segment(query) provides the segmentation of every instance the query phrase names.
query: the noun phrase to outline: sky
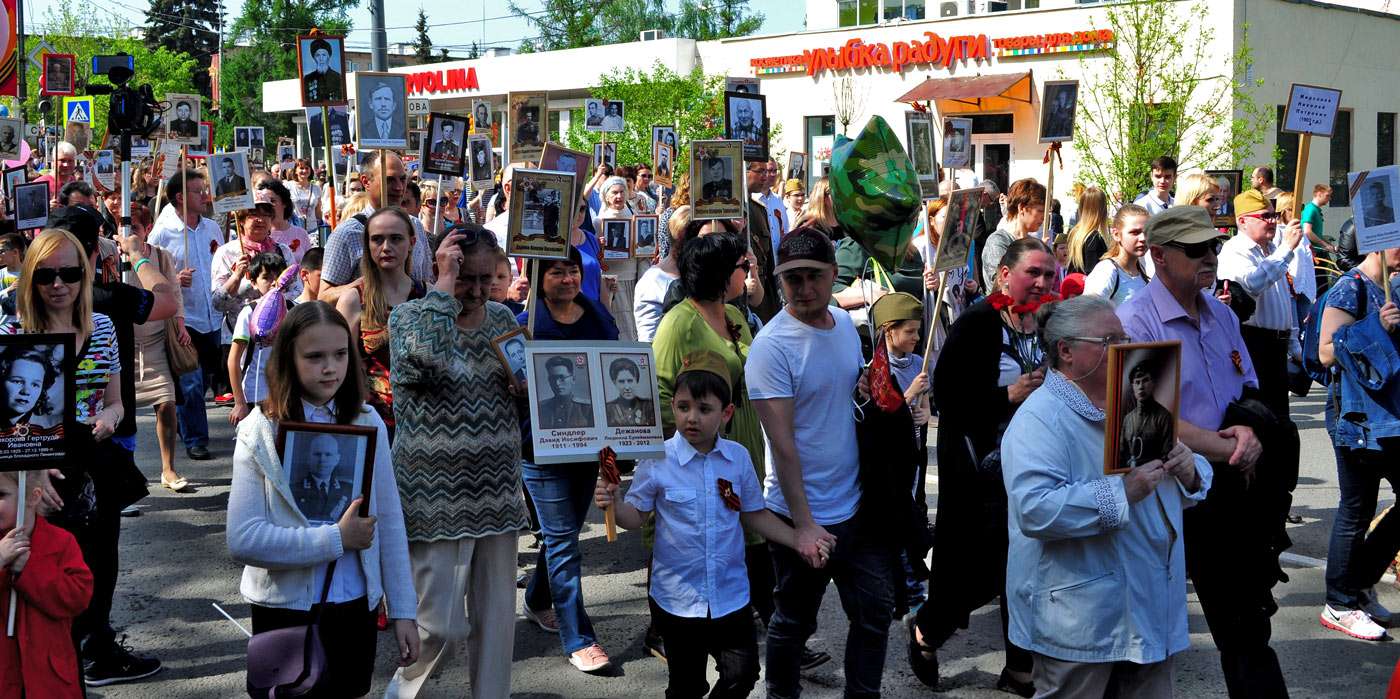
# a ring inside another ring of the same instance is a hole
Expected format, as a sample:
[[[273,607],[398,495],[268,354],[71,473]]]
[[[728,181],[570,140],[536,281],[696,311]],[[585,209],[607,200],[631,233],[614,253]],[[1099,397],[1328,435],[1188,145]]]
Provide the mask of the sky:
[[[415,34],[413,28],[420,5],[426,12],[430,25],[436,22],[452,22],[450,26],[430,27],[429,34],[435,46],[447,46],[455,55],[462,52],[453,45],[467,45],[485,38],[485,44],[503,44],[515,49],[521,40],[534,34],[524,20],[510,15],[507,0],[421,0],[414,2],[387,0],[385,21],[389,45],[413,41]],[[801,31],[804,23],[805,3],[798,0],[749,0],[750,10],[766,15],[761,34]],[[148,0],[104,0],[102,4],[111,12],[136,24],[144,24]],[[369,46],[371,19],[365,1],[351,14],[355,29],[347,36],[347,43],[356,48]],[[43,23],[44,10],[54,4],[51,0],[23,0],[27,26]],[[238,16],[243,0],[226,0],[227,22]],[[519,5],[528,11],[544,6],[542,0],[518,0]],[[672,10],[679,4],[677,0],[666,0]]]

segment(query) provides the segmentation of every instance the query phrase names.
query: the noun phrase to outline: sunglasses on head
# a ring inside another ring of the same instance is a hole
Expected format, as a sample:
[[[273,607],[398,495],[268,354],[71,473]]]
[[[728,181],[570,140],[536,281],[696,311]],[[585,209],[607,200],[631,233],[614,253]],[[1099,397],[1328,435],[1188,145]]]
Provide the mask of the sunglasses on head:
[[[53,284],[56,279],[61,279],[64,283],[71,284],[81,281],[83,273],[82,267],[74,266],[70,267],[50,268],[38,268],[34,270],[33,275],[34,282],[38,285],[44,286]]]
[[[1218,255],[1222,247],[1223,243],[1218,239],[1214,239],[1202,242],[1190,244],[1186,244],[1175,242],[1166,243],[1165,246],[1175,248],[1181,250],[1188,258],[1197,259],[1204,257],[1208,252]]]

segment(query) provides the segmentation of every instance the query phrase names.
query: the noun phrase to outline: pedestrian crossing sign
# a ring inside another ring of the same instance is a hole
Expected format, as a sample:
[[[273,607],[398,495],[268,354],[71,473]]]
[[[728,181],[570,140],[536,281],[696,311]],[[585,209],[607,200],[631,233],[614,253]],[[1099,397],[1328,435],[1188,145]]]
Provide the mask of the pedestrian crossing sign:
[[[93,101],[91,97],[67,97],[64,99],[65,115],[65,123],[80,123],[91,124],[92,120],[92,113]]]

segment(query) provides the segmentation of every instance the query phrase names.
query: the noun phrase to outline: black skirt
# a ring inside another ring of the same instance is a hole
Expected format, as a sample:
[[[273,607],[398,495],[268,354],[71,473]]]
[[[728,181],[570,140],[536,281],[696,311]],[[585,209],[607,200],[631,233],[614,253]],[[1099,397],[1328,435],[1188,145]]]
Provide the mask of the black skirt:
[[[370,692],[375,661],[377,637],[377,615],[374,609],[369,609],[366,596],[343,603],[328,603],[322,606],[319,623],[320,637],[327,658],[325,690],[307,695],[306,699],[340,699],[362,696]],[[305,611],[265,607],[251,604],[251,619],[254,633],[305,625],[311,622],[311,611]]]

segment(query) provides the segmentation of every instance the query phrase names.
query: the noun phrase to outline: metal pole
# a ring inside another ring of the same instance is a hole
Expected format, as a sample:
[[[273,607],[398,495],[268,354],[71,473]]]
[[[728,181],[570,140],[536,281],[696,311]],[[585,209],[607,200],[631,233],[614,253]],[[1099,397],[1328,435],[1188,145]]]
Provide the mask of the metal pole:
[[[387,43],[384,14],[384,5],[383,0],[370,0],[369,8],[372,19],[371,37],[372,71],[382,72],[387,70]]]

